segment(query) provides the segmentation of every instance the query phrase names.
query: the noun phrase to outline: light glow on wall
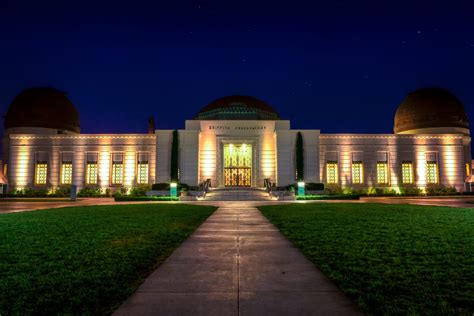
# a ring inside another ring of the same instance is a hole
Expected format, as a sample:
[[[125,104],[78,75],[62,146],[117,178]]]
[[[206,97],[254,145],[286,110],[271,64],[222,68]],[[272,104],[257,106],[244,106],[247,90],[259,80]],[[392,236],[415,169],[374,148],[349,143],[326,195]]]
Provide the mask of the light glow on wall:
[[[200,142],[202,144],[200,152],[200,181],[203,181],[209,178],[211,179],[214,178],[216,171],[216,147],[214,139],[214,135],[210,133],[202,133]]]
[[[21,190],[25,188],[27,185],[29,169],[28,166],[29,166],[30,152],[28,148],[29,147],[22,146],[19,150],[17,160],[17,164],[15,176],[16,186],[17,184],[17,189]]]
[[[441,153],[442,171],[444,175],[443,180],[446,181],[446,185],[451,187],[456,185],[457,175],[461,174],[462,170],[461,165],[461,159],[459,159],[458,154],[454,146],[447,146],[449,147],[444,147]],[[464,179],[459,178],[458,182],[463,182]]]
[[[104,151],[99,153],[99,176],[100,176],[99,180],[99,184],[102,188],[106,189],[105,188],[109,187],[110,175],[110,162],[111,158],[110,156],[110,152],[106,151]]]
[[[265,134],[262,138],[261,148],[260,153],[260,167],[263,177],[276,181],[275,170],[276,163],[275,159],[276,155],[275,154],[275,143],[274,134]]]
[[[420,146],[418,150],[416,152],[416,169],[415,167],[416,172],[417,186],[421,189],[425,189],[426,187],[426,150],[425,146]]]
[[[124,162],[124,186],[128,187],[132,187],[135,181],[136,169],[136,153],[132,151],[128,151],[125,153]]]

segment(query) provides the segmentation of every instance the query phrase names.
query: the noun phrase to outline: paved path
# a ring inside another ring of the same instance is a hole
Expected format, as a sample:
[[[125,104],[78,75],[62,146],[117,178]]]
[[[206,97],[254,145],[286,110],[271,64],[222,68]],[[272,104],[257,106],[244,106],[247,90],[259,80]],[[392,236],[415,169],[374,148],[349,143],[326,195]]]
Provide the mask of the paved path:
[[[121,305],[114,315],[298,315],[355,315],[359,314],[355,305],[287,240],[277,230],[255,207],[255,203],[243,202],[227,202],[222,206],[155,271],[145,281],[131,297]]]

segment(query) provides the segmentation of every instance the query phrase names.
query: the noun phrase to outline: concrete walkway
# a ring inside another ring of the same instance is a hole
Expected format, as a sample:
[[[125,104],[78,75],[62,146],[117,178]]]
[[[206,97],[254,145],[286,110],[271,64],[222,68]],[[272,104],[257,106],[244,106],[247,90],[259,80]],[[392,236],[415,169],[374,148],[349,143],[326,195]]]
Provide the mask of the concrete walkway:
[[[223,205],[155,271],[145,281],[131,297],[121,305],[114,315],[299,315],[359,315],[356,306],[285,238],[277,230],[255,207],[255,203],[243,202],[228,202]]]

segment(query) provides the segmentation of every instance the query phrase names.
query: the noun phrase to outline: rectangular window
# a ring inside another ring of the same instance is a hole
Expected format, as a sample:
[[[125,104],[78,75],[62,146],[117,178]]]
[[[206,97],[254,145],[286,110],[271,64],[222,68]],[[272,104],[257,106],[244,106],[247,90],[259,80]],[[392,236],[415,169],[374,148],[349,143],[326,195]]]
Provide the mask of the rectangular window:
[[[46,161],[38,161],[36,162],[35,171],[35,184],[38,185],[46,185],[47,183],[47,166],[48,166]]]
[[[114,153],[112,159],[112,185],[122,185],[123,181],[123,154],[121,153]]]
[[[466,172],[466,176],[468,176],[468,178],[471,174],[471,165],[467,163],[465,164]]]
[[[138,153],[138,157],[137,162],[138,160],[137,177],[137,183],[140,184],[148,184],[149,169],[148,164],[148,153]]]
[[[98,182],[98,154],[96,153],[87,153],[86,174],[86,184],[93,185],[97,184]]]
[[[402,162],[402,183],[405,184],[413,184],[414,182],[413,162]]]
[[[326,166],[327,172],[327,184],[337,184],[338,182],[338,163],[336,162],[327,162]]]
[[[63,185],[68,185],[72,184],[72,179],[73,171],[72,173],[73,166],[72,162],[73,154],[71,153],[62,153],[60,176],[60,184]]]
[[[352,165],[352,183],[355,184],[363,184],[363,166],[362,162],[353,162]]]
[[[427,184],[437,184],[438,182],[438,166],[437,162],[431,161],[432,162],[427,162]]]
[[[36,152],[35,155],[35,168],[34,181],[35,185],[46,185],[48,180],[48,174],[47,176],[48,170],[48,152]]]
[[[68,185],[72,184],[72,162],[63,162],[61,165],[61,184],[64,185]]]
[[[386,152],[377,152],[377,163],[376,168],[377,184],[386,185],[390,184],[389,183],[388,161],[388,153]]]
[[[388,184],[388,164],[385,162],[378,162],[377,165],[377,183],[380,184]]]
[[[438,159],[437,154],[436,152],[426,153],[426,163],[427,161],[426,170],[426,180],[427,184],[438,184],[439,182]]]

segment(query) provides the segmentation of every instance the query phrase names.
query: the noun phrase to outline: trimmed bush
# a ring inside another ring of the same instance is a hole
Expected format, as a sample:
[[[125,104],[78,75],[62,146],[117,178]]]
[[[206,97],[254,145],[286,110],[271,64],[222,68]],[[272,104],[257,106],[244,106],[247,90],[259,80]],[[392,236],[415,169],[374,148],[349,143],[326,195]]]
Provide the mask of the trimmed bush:
[[[304,157],[303,138],[301,132],[298,132],[297,135],[296,146],[295,151],[296,149],[296,173],[297,181],[303,181],[304,179]]]
[[[156,183],[152,185],[151,189],[155,191],[169,190],[170,186],[170,184],[168,183]]]
[[[178,131],[174,129],[172,136],[171,156],[170,167],[170,177],[171,181],[178,181],[179,179],[179,140]]]
[[[170,184],[168,183],[156,183],[151,186],[151,190],[158,191],[170,190]],[[177,191],[184,192],[190,190],[190,188],[194,188],[184,183],[178,183],[177,189],[179,190]]]
[[[305,183],[305,188],[306,190],[315,191],[323,191],[325,188],[324,183],[314,183],[308,182],[310,183]]]
[[[102,196],[102,191],[100,187],[86,186],[88,187],[85,187],[80,190],[79,191],[77,195],[79,197],[98,197]]]
[[[313,195],[297,196],[296,199],[299,200],[359,200],[359,195],[353,194],[347,194],[343,195]]]
[[[115,196],[115,200],[116,202],[135,201],[179,201],[179,197],[162,196],[158,196],[154,197],[150,196],[151,197],[145,196]]]
[[[146,192],[151,190],[149,185],[136,185],[131,188],[129,194],[132,196],[146,196]]]

